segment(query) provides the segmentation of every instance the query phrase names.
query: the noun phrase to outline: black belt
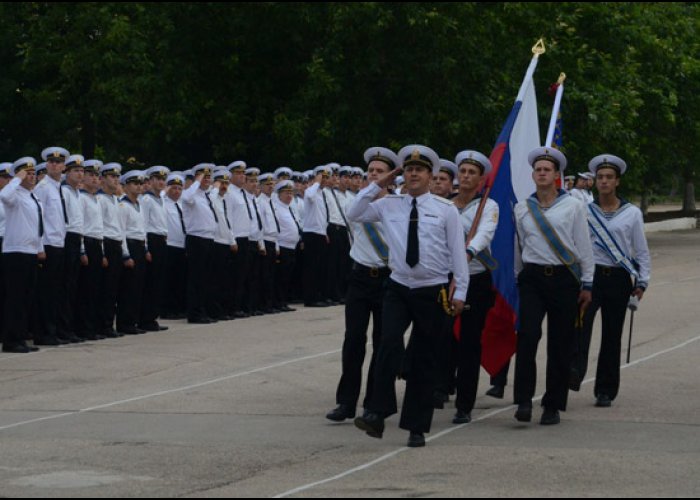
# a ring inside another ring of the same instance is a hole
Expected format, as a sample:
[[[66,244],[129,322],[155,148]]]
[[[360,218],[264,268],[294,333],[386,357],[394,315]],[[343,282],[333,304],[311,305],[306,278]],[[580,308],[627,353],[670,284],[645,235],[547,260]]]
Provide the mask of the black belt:
[[[100,244],[101,244],[103,240],[86,236],[84,236],[83,239],[85,243]]]
[[[353,265],[353,271],[360,272],[364,274],[368,274],[372,278],[383,278],[387,277],[391,274],[391,270],[388,268],[382,268],[370,267],[354,262]]]
[[[603,277],[610,277],[616,274],[625,275],[630,274],[626,270],[620,267],[611,267],[599,265],[596,265],[596,273],[600,273]]]
[[[530,264],[526,264],[523,269],[541,274],[547,277],[551,277],[570,272],[566,266],[561,265],[557,266],[547,265]]]
[[[127,243],[134,245],[142,246],[145,247],[146,243],[145,241],[133,239],[128,239],[127,237]]]
[[[165,235],[158,234],[154,233],[147,233],[147,237],[150,238],[152,238],[158,240],[163,240],[163,241],[167,240],[167,236]]]

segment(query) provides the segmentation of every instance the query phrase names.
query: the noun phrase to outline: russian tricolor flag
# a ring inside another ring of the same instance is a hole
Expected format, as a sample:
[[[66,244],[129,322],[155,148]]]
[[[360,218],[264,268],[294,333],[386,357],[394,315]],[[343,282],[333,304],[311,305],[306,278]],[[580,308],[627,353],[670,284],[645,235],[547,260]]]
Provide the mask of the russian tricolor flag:
[[[538,60],[537,54],[532,60],[515,103],[498,139],[490,158],[494,168],[487,182],[487,189],[491,186],[490,197],[500,205],[500,220],[492,245],[492,252],[499,265],[493,273],[493,281],[496,293],[495,305],[488,314],[482,338],[482,364],[490,375],[498,374],[516,351],[519,303],[515,272],[515,255],[517,242],[514,209],[516,203],[530,196],[535,190],[532,172],[527,160],[528,153],[541,145],[533,76]]]

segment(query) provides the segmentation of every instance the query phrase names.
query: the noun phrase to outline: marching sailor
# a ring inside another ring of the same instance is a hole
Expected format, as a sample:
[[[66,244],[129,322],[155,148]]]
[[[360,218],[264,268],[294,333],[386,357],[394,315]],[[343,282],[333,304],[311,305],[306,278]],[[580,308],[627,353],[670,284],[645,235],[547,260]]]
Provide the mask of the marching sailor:
[[[467,241],[466,258],[469,262],[470,276],[470,286],[464,311],[461,317],[461,328],[457,351],[457,395],[456,404],[457,412],[452,423],[459,424],[469,423],[476,399],[481,365],[481,339],[486,317],[494,302],[493,286],[491,271],[497,266],[490,253],[490,245],[495,235],[499,220],[499,205],[491,199],[486,200],[479,224],[477,229],[473,227],[482,199],[478,194],[484,178],[488,176],[492,169],[491,161],[484,155],[476,151],[463,151],[457,155],[455,161],[459,170],[459,194],[452,200],[459,211],[465,234],[469,235],[474,232],[473,237]]]
[[[651,259],[644,231],[643,213],[636,207],[618,196],[617,190],[628,167],[623,159],[613,155],[606,154],[594,157],[588,167],[596,177],[599,199],[588,207],[588,219],[595,260],[595,277],[593,291],[593,300],[585,315],[579,343],[579,348],[572,370],[571,389],[578,390],[586,372],[594,320],[598,310],[602,310],[602,336],[594,392],[597,407],[610,407],[618,394],[620,382],[620,363],[622,334],[628,305],[631,296],[640,301],[649,285],[651,269]]]
[[[352,271],[350,275],[345,307],[345,323],[346,327],[342,358],[342,374],[336,393],[337,407],[326,415],[327,419],[339,422],[349,418],[354,418],[362,384],[362,368],[366,354],[367,330],[372,316],[372,341],[373,349],[363,406],[366,410],[372,398],[374,379],[374,369],[382,331],[382,307],[385,285],[390,273],[388,266],[389,252],[381,222],[370,223],[350,222],[355,237],[350,253],[353,263]],[[376,181],[393,171],[400,163],[394,151],[380,147],[371,147],[363,154],[368,167],[370,180]],[[381,199],[390,194],[384,188],[376,198]]]
[[[355,425],[372,437],[381,438],[384,430],[384,419],[397,412],[395,381],[401,371],[407,382],[400,427],[410,432],[408,447],[425,447],[424,433],[430,431],[434,409],[433,398],[439,371],[436,363],[440,341],[434,334],[443,324],[445,314],[461,314],[469,285],[469,272],[465,254],[465,239],[457,209],[451,202],[430,194],[430,182],[440,169],[439,158],[432,149],[420,145],[411,145],[403,148],[398,155],[403,167],[409,194],[400,196],[394,195],[375,200],[395,179],[401,169],[396,169],[374,182],[359,194],[348,212],[349,220],[362,223],[382,222],[389,250],[391,274],[387,284],[383,305],[382,335],[376,361],[374,388],[365,416],[355,418]],[[403,337],[411,322],[414,326],[404,360]],[[448,274],[454,273],[455,285],[454,300],[448,298]]]
[[[548,316],[547,388],[542,403],[544,410],[540,424],[553,425],[560,423],[559,411],[566,411],[571,357],[575,343],[575,323],[591,301],[594,264],[584,205],[565,192],[557,189],[557,181],[566,166],[566,157],[556,149],[543,147],[533,150],[528,156],[537,190],[531,197],[518,203],[514,211],[521,250],[522,265],[516,264],[516,269],[523,267],[518,277],[520,297],[520,329],[518,334],[515,379],[515,402],[518,406],[515,418],[522,422],[530,422],[532,417],[532,402],[536,387],[536,354],[541,337],[544,315]]]

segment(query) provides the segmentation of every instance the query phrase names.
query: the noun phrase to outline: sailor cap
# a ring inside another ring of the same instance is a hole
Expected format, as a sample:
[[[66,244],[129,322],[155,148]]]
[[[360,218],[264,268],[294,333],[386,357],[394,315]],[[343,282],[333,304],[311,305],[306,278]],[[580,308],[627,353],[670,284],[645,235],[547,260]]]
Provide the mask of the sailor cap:
[[[627,165],[625,161],[615,155],[603,154],[592,159],[589,163],[589,169],[595,176],[599,170],[605,168],[612,168],[621,176],[625,174],[627,170]]]
[[[482,175],[488,176],[493,168],[489,158],[477,151],[470,150],[466,150],[457,154],[455,161],[459,168],[464,163],[472,164],[478,167],[482,170]]]

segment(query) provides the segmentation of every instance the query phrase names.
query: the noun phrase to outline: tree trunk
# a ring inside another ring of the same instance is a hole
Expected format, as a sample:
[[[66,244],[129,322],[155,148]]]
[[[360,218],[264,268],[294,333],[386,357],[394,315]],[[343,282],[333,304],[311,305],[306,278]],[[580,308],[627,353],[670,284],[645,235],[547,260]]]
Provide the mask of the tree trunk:
[[[649,192],[645,190],[642,194],[641,203],[641,210],[643,214],[644,217],[647,217],[649,213],[650,199],[650,197]]]
[[[690,180],[686,180],[685,185],[683,205],[683,213],[691,215],[695,215],[697,210],[696,206],[695,193],[694,183]]]

